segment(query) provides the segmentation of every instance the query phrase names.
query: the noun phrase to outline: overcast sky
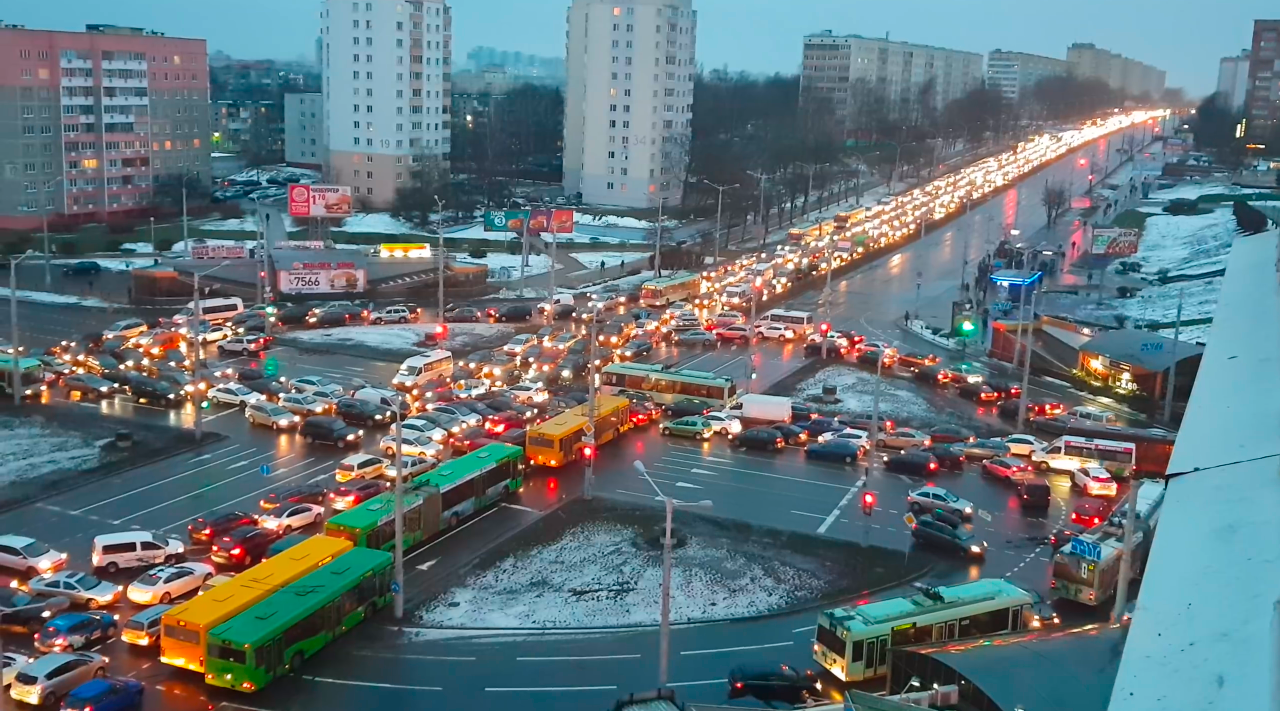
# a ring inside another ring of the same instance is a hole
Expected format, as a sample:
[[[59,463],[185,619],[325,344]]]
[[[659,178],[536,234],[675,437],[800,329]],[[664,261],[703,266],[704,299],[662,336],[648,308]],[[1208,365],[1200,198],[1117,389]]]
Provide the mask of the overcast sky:
[[[755,72],[797,72],[803,33],[822,30],[876,36],[984,53],[996,48],[1036,53],[1062,58],[1071,42],[1089,42],[1168,71],[1168,86],[1182,86],[1192,95],[1208,94],[1215,88],[1218,60],[1249,46],[1253,19],[1280,17],[1277,0],[1238,0],[1208,4],[1186,0],[1076,0],[1069,2],[998,0],[694,0],[699,13],[698,60],[706,68],[724,67]],[[207,38],[211,50],[221,50],[240,58],[312,56],[317,33],[319,0],[220,0],[208,4],[166,0],[58,0],[54,2],[7,2],[0,20],[35,28],[79,30],[88,22],[147,27],[172,35]],[[461,66],[468,48],[482,44],[537,54],[562,56],[566,0],[461,0],[454,5],[454,55]]]

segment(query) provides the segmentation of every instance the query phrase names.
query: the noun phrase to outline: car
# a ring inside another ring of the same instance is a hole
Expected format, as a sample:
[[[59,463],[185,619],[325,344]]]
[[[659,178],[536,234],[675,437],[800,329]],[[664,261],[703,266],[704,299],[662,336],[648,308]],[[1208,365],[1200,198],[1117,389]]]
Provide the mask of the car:
[[[129,394],[135,402],[153,405],[164,408],[179,406],[183,394],[181,390],[168,382],[136,374],[130,374],[125,380],[125,386]]]
[[[963,520],[971,518],[974,512],[974,507],[972,503],[955,495],[944,488],[933,486],[924,486],[909,491],[907,497],[907,505],[911,512],[918,514],[922,512],[931,512],[940,509],[949,514]]]
[[[122,586],[99,579],[89,574],[77,571],[61,571],[56,573],[43,575],[33,579],[28,584],[30,591],[34,594],[67,598],[72,603],[86,606],[90,609],[96,609],[113,604],[119,600],[123,591]]]
[[[1012,400],[1020,398],[1022,391],[1021,386],[1017,384],[999,380],[988,379],[984,382],[996,393],[998,398],[1004,400]]]
[[[472,398],[485,392],[492,388],[487,380],[475,378],[466,378],[457,380],[451,385],[451,394],[456,398]]]
[[[961,381],[956,388],[956,393],[961,397],[979,403],[993,403],[1000,398],[998,395],[990,386],[983,382],[979,381]]]
[[[171,600],[199,590],[200,586],[213,577],[217,572],[212,566],[201,562],[185,562],[180,564],[158,566],[144,573],[128,586],[126,593],[127,598],[134,603],[146,605],[159,603],[168,604]]]
[[[967,557],[984,558],[987,547],[986,542],[977,539],[975,535],[961,528],[954,527],[943,521],[940,516],[924,515],[917,518],[911,529],[912,540]]]
[[[858,351],[855,359],[857,363],[868,365],[876,366],[882,369],[890,369],[896,362],[895,357],[891,352],[885,351],[875,348],[865,348]]]
[[[47,705],[54,706],[82,685],[106,674],[107,658],[99,654],[88,652],[57,652],[44,655],[29,663],[15,675],[9,693],[13,699],[38,707]]]
[[[68,711],[125,711],[141,708],[143,693],[145,688],[142,682],[129,678],[103,678],[94,679],[74,689],[64,700],[62,708]]]
[[[386,491],[390,487],[385,480],[355,480],[339,486],[329,493],[329,502],[331,507],[337,510],[346,510],[354,507]]]
[[[70,393],[77,393],[83,398],[107,398],[113,396],[119,389],[118,385],[101,377],[88,373],[78,373],[64,377],[63,384]]]
[[[857,442],[846,439],[832,439],[826,442],[810,441],[805,448],[805,458],[823,461],[841,462],[848,464],[855,462],[863,454],[863,449]]]
[[[527,439],[527,431],[524,429],[510,429],[498,435],[497,441],[521,447],[525,446]]]
[[[710,407],[705,401],[694,398],[684,398],[663,406],[663,412],[669,417],[677,418],[694,415],[701,416],[711,411]]]
[[[534,334],[519,334],[511,338],[502,348],[503,352],[512,355],[518,355],[537,342],[537,338]]]
[[[336,469],[335,477],[338,482],[345,482],[354,479],[372,479],[380,476],[389,462],[383,458],[367,454],[352,454],[339,462]]]
[[[485,419],[484,429],[491,433],[497,434],[501,434],[514,429],[523,429],[526,425],[526,420],[521,414],[514,412],[498,412]]]
[[[54,615],[56,611],[65,609],[71,605],[68,599],[59,596],[35,595],[19,587],[26,588],[26,584],[13,579],[8,587],[0,587],[0,620],[4,627],[24,630],[33,633],[38,632],[45,622]]]
[[[188,526],[188,533],[189,539],[193,544],[204,543],[210,543],[218,537],[239,527],[256,525],[256,518],[250,514],[237,510],[197,517]]]
[[[478,427],[484,425],[484,417],[459,404],[453,403],[447,404],[439,404],[431,407],[431,411],[455,417],[462,421],[467,427]]]
[[[1080,524],[1088,528],[1092,528],[1106,521],[1111,511],[1111,505],[1107,502],[1093,497],[1080,502],[1073,508],[1070,519],[1072,523]]]
[[[210,559],[221,565],[242,568],[246,568],[260,562],[265,558],[270,544],[280,536],[276,532],[254,526],[244,526],[235,529],[219,537],[211,544]]]
[[[877,447],[903,450],[926,447],[933,443],[931,438],[925,433],[909,428],[897,428],[892,431],[882,433],[877,436]]]
[[[91,276],[99,274],[103,268],[98,262],[89,260],[80,260],[63,266],[62,270],[63,276]]]
[[[311,305],[303,303],[304,304],[292,304],[279,309],[276,314],[276,322],[281,325],[301,325],[306,323],[312,307]]]
[[[819,416],[819,413],[811,406],[798,403],[793,400],[791,403],[791,418],[792,422],[799,424],[813,419]]]
[[[728,695],[730,699],[753,697],[773,707],[775,701],[794,706],[805,706],[812,700],[822,698],[822,683],[813,671],[800,672],[785,664],[735,666],[728,675]]]
[[[466,454],[495,441],[489,438],[489,432],[483,428],[466,428],[451,436],[449,440],[449,445],[452,452]]]
[[[242,355],[249,353],[257,353],[267,349],[269,341],[264,335],[247,335],[237,336],[223,340],[217,343],[217,350],[219,354],[224,356],[229,353],[234,353]]]
[[[427,422],[434,426],[451,434],[455,434],[465,429],[465,425],[458,418],[442,413],[429,411],[418,414],[417,419]],[[489,403],[498,410],[504,403],[499,400],[493,400]],[[521,407],[512,402],[510,407]],[[532,417],[532,410],[528,416]],[[521,412],[521,416],[525,416],[525,413]]]
[[[653,340],[646,333],[646,337],[638,337],[630,341],[624,346],[617,351],[621,360],[633,360],[651,354],[653,350]]]
[[[824,336],[820,334],[815,334],[806,339],[803,349],[804,357],[821,357],[834,358],[841,359],[850,352],[851,346],[846,338],[837,332],[833,331]]]
[[[1008,448],[1009,454],[1013,455],[1029,457],[1034,450],[1039,450],[1047,446],[1047,443],[1031,435],[1025,434],[1013,434],[1001,438]]]
[[[738,417],[733,414],[726,412],[708,412],[704,416],[712,425],[715,431],[723,435],[737,434],[743,432],[743,426]]]
[[[147,331],[148,329],[146,322],[140,319],[133,318],[119,321],[112,324],[103,330],[103,336],[108,339],[113,338],[131,338]]]
[[[809,440],[808,433],[802,428],[796,425],[789,423],[775,423],[767,426],[782,435],[786,444],[796,446],[802,446]]]
[[[1011,452],[1009,446],[999,439],[978,439],[968,443],[963,443],[959,446],[966,458],[971,461],[981,461],[995,457],[1008,456]]]
[[[392,461],[384,471],[384,476],[394,483],[398,478],[406,483],[411,482],[414,478],[435,468],[440,464],[439,459],[425,456],[410,456],[406,454],[402,459],[402,467],[396,467],[394,455]]]
[[[798,421],[799,426],[806,430],[810,439],[816,439],[828,432],[835,432],[842,431],[849,428],[848,422],[836,418],[826,417],[815,417],[806,421],[802,419]]]
[[[227,340],[235,335],[235,331],[230,326],[221,324],[211,324],[204,322],[201,327],[198,336],[198,340],[202,343],[216,343]]]
[[[67,554],[52,549],[44,543],[28,537],[13,535],[0,535],[0,567],[24,573],[29,577],[33,578],[39,575],[58,571],[64,568],[68,558]]]
[[[346,393],[342,385],[325,378],[317,376],[305,376],[292,379],[288,383],[290,389],[301,394],[317,395],[317,393],[324,393],[333,398],[340,398]]]
[[[714,346],[717,342],[717,338],[707,331],[697,328],[680,333],[675,339],[676,346],[699,347]]]
[[[745,324],[735,322],[728,325],[716,327],[714,333],[716,340],[723,342],[736,342],[749,343],[755,340],[756,335],[753,328]]]
[[[265,397],[261,394],[253,391],[240,384],[229,383],[211,387],[206,393],[206,398],[213,402],[238,406],[242,406],[265,401]]]
[[[297,427],[301,424],[301,417],[293,414],[285,408],[266,402],[255,402],[248,404],[245,408],[245,416],[251,425],[259,425],[269,427],[276,430]]]
[[[250,337],[261,336],[268,329],[268,318],[265,314],[258,312],[247,311],[236,317],[245,317],[240,323],[232,326],[236,335]],[[263,349],[269,340],[264,340]],[[220,347],[228,342],[219,343]]]
[[[297,503],[277,507],[270,512],[259,517],[258,522],[260,527],[278,532],[283,535],[287,535],[300,528],[323,521],[324,506],[310,503]]]
[[[369,324],[379,325],[392,322],[403,324],[417,319],[418,314],[405,306],[397,305],[384,307],[369,314],[368,318]]]
[[[507,387],[507,390],[511,398],[522,404],[529,405],[545,401],[549,398],[549,393],[544,385],[532,383],[521,383]]]
[[[929,436],[933,443],[943,444],[962,443],[972,442],[976,440],[975,434],[971,431],[965,428],[955,425],[940,425],[929,430]]]
[[[1019,480],[1030,476],[1031,469],[1029,465],[1021,460],[1010,457],[996,457],[982,462],[981,472],[983,475],[996,477],[1015,483]]]
[[[64,613],[49,620],[34,636],[34,647],[40,652],[54,652],[75,651],[91,645],[97,646],[115,636],[117,631],[117,618],[109,613],[101,611]]]
[[[42,355],[35,357],[41,364],[43,370],[47,376],[54,378],[64,378],[72,375],[76,373],[76,367],[56,356],[50,356]]]
[[[363,430],[350,426],[342,418],[327,416],[320,416],[307,418],[299,428],[299,433],[307,443],[317,442],[334,445],[341,449],[348,447],[358,447],[363,437]]]
[[[715,314],[711,319],[712,325],[717,331],[735,325],[742,325],[746,321],[745,317],[742,313],[735,311],[722,311]]]
[[[1071,486],[1084,492],[1088,497],[1115,497],[1119,491],[1117,485],[1111,474],[1104,468],[1097,466],[1087,466],[1074,469],[1071,475]]]
[[[851,441],[858,445],[860,449],[864,451],[870,448],[870,441],[867,431],[854,428],[845,428],[847,429],[825,432],[817,437],[817,441],[823,443],[838,439]]]
[[[762,326],[757,322],[755,332],[760,338],[783,341],[789,341],[796,338],[797,333],[794,327],[787,324],[771,322]]]
[[[407,430],[403,433],[400,445],[401,456],[427,457],[439,460],[443,460],[443,437],[438,441],[430,434],[419,432],[412,432]],[[388,434],[383,437],[379,444],[379,449],[393,462],[397,448],[397,434]],[[444,433],[438,427],[434,431]]]
[[[425,419],[415,417],[403,421],[399,425],[393,424],[390,431],[392,435],[397,432],[398,427],[403,429],[407,436],[425,435],[437,442],[442,442],[448,437],[448,431]]]
[[[954,365],[947,366],[946,369],[950,375],[951,382],[959,384],[967,382],[972,383],[981,383],[984,379],[984,374],[973,365],[968,363],[963,363]]]
[[[914,372],[913,379],[919,382],[930,384],[940,387],[950,384],[952,376],[951,372],[941,365],[932,365],[919,368]]]
[[[284,504],[301,503],[323,504],[326,500],[327,490],[323,485],[316,483],[305,483],[280,491],[268,493],[259,502],[260,508],[266,511],[270,511]]]
[[[393,410],[363,399],[346,397],[338,399],[335,403],[334,414],[345,422],[352,425],[362,425],[366,427],[391,423],[396,420],[396,414]]]
[[[662,424],[660,431],[663,436],[673,436],[690,437],[695,439],[708,440],[712,437],[713,431],[711,423],[701,416],[678,418]]]
[[[313,396],[299,393],[283,393],[277,399],[278,406],[295,415],[302,417],[325,414],[331,411],[332,407],[330,403],[323,402]]]
[[[1046,480],[1040,477],[1030,476],[1017,480],[1017,493],[1022,510],[1035,510],[1046,511],[1050,508],[1052,500],[1052,492],[1050,486]]]
[[[523,321],[527,321],[532,318],[533,310],[528,304],[511,304],[498,309],[490,316],[500,322]]]
[[[729,435],[731,444],[746,449],[757,449],[775,451],[784,449],[786,442],[781,434],[772,428],[762,427],[756,427],[745,430],[738,434]]]
[[[924,367],[937,365],[940,361],[937,355],[929,354],[923,354],[907,351],[909,352],[900,352],[898,356],[898,364],[913,371],[917,371]]]
[[[1079,523],[1069,523],[1062,526],[1055,528],[1054,532],[1050,537],[1049,542],[1053,549],[1057,550],[1068,545],[1071,539],[1088,531],[1088,527]]]
[[[346,313],[334,310],[328,310],[312,313],[306,317],[306,323],[309,328],[321,328],[346,326],[349,322],[350,318]]]
[[[484,317],[484,313],[478,309],[471,307],[462,307],[445,313],[445,322],[450,323],[479,323]]]

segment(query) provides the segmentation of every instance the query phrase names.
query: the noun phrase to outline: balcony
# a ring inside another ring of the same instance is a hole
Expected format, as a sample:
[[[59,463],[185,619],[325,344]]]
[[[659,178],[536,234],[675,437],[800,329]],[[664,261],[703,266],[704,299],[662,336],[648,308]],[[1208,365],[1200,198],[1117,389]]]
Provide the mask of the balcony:
[[[69,58],[60,58],[60,67],[65,68],[93,68],[93,63],[91,59]]]
[[[104,107],[103,119],[104,123],[134,123],[135,116],[131,113],[127,114],[111,112],[107,110],[107,107]]]
[[[79,123],[84,124],[92,124],[96,122],[97,118],[96,114],[83,114],[76,117]]]
[[[101,67],[104,69],[124,69],[147,70],[147,63],[143,60],[101,60]]]
[[[144,78],[129,78],[103,77],[102,81],[102,85],[106,87],[143,87],[147,86],[147,80]]]
[[[60,77],[60,86],[94,86],[94,81],[93,77],[82,77],[75,76],[71,77]]]
[[[92,96],[63,96],[59,99],[63,105],[92,105],[96,104],[96,98]]]
[[[149,100],[147,96],[102,96],[103,104],[131,105],[136,106],[143,105],[147,105]]]

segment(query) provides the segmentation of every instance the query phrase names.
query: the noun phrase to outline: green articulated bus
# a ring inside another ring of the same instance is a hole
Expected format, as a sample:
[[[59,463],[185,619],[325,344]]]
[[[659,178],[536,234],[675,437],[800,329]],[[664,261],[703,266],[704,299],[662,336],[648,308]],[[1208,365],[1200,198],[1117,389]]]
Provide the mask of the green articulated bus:
[[[247,692],[260,690],[276,678],[300,669],[303,662],[392,600],[393,556],[385,552],[362,548],[354,548],[319,569],[286,586],[246,611],[213,629],[208,636],[205,680],[207,684]]]
[[[506,495],[516,492],[522,487],[525,467],[523,448],[503,443],[492,443],[464,456],[446,462],[437,468],[414,479],[405,498],[405,548],[410,548],[444,531],[458,526],[461,520],[496,503]],[[359,506],[331,517],[325,524],[325,535],[348,540],[358,547],[394,551],[394,491],[373,498]]]

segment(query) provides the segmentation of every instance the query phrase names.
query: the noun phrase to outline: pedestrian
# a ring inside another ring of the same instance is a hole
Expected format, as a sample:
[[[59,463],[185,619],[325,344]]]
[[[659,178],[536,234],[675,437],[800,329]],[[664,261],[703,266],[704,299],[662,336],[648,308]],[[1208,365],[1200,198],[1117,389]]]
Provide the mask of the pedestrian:
[[[1093,277],[1092,269],[1087,272],[1087,284],[1091,285]]]
[[[91,293],[93,290],[93,278],[88,278],[87,283],[88,291]]]
[[[127,290],[127,301],[132,304],[132,287],[128,285]]]
[[[909,310],[908,310],[904,312],[904,326],[909,326],[910,318],[910,314]]]
[[[600,266],[599,268],[602,275],[605,271],[606,267],[606,263],[604,259],[603,258],[600,262]]]

